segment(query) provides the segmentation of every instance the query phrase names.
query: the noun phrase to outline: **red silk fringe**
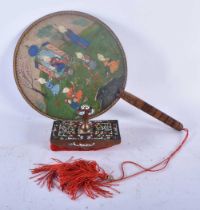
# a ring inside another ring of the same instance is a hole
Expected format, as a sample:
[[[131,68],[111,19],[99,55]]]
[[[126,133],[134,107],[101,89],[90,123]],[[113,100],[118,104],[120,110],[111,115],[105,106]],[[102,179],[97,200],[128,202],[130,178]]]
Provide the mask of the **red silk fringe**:
[[[80,159],[78,160],[70,160],[66,162],[62,162],[56,159],[54,159],[57,163],[49,165],[44,165],[40,164],[39,168],[32,169],[32,174],[37,174],[30,178],[37,178],[36,181],[39,185],[47,185],[49,191],[56,186],[61,190],[67,194],[74,200],[84,193],[88,196],[94,199],[99,196],[108,197],[112,197],[112,193],[108,190],[106,188],[108,189],[116,190],[112,188],[112,183],[108,183],[109,175],[101,168],[100,168],[96,161],[89,161]]]
[[[37,168],[31,170],[32,174],[36,174],[30,178],[35,178],[37,183],[42,186],[47,185],[50,192],[54,187],[56,187],[65,193],[69,195],[72,200],[76,199],[85,193],[90,198],[94,199],[100,196],[108,198],[113,196],[113,192],[120,192],[112,187],[118,185],[115,183],[126,179],[131,178],[146,172],[155,172],[160,171],[166,168],[171,159],[178,153],[187,140],[189,133],[188,129],[184,128],[185,136],[180,144],[168,157],[156,164],[150,167],[146,168],[139,164],[132,161],[125,161],[121,163],[121,177],[117,179],[113,179],[112,176],[107,173],[98,165],[96,161],[89,161],[80,159],[76,160],[72,160],[72,158],[66,162],[61,161],[56,159],[52,159],[57,162],[49,165],[39,164]],[[135,166],[141,170],[133,174],[126,176],[124,166],[127,164],[131,164]]]

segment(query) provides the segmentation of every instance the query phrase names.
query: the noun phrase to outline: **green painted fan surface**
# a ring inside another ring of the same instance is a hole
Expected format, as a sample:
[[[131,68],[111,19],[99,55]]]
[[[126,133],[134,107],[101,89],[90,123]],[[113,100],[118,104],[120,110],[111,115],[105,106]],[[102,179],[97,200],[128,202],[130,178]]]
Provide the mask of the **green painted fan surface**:
[[[15,74],[18,86],[22,94],[32,107],[41,113],[52,118],[61,119],[79,119],[78,111],[82,104],[87,104],[94,109],[94,116],[99,115],[113,105],[119,98],[119,94],[124,88],[126,77],[126,63],[123,50],[118,40],[111,30],[105,24],[93,17],[79,12],[62,12],[49,15],[35,22],[25,31],[17,45],[15,56]]]

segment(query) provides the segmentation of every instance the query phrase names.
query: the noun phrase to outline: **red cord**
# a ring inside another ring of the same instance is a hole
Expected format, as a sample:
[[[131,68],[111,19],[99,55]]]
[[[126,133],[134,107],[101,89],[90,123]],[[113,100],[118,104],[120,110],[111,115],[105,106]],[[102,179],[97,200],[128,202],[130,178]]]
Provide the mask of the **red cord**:
[[[125,161],[121,163],[121,170],[122,174],[120,178],[112,180],[111,183],[114,182],[116,182],[131,178],[144,173],[149,172],[155,172],[160,171],[167,167],[167,166],[170,161],[179,151],[185,143],[187,141],[189,134],[189,130],[187,128],[183,128],[183,132],[184,131],[186,132],[185,136],[179,146],[166,158],[162,161],[148,168],[145,167],[135,162],[131,161]],[[131,164],[141,169],[143,169],[142,170],[133,174],[126,176],[124,170],[125,172],[124,166],[127,164]]]
[[[94,199],[99,196],[108,197],[112,197],[113,193],[109,191],[113,191],[118,192],[113,186],[119,185],[115,183],[147,172],[155,172],[160,171],[166,168],[171,159],[178,153],[187,140],[189,133],[188,129],[184,128],[183,130],[186,132],[185,136],[180,144],[168,157],[156,164],[152,166],[147,168],[135,162],[131,161],[125,161],[121,163],[121,177],[117,179],[110,179],[110,175],[103,170],[95,161],[81,160],[83,159],[73,160],[71,159],[66,162],[64,162],[54,159],[56,163],[48,165],[41,164],[36,168],[32,170],[33,177],[38,184],[42,186],[46,185],[50,191],[52,188],[57,187],[62,191],[69,195],[72,199],[76,199],[84,193],[88,196]],[[126,176],[124,167],[127,163],[135,166],[141,170],[137,172],[130,175]]]

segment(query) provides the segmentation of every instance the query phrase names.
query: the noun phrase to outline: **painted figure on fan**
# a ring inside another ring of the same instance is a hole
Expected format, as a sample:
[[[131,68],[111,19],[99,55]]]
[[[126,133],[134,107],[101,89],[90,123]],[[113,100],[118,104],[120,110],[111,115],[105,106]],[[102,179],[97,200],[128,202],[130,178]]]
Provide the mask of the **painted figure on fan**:
[[[76,91],[75,88],[75,86],[73,82],[72,85],[70,88],[66,87],[64,88],[62,92],[66,94],[66,97],[65,102],[69,104],[72,108],[76,110],[80,107],[80,103],[83,97],[83,91],[81,90]]]
[[[65,103],[69,104],[69,105],[72,109],[77,111],[78,109],[79,111],[80,105],[78,102],[77,103],[75,99],[71,100],[69,99],[65,99]]]
[[[52,57],[50,60],[50,64],[56,68],[57,72],[62,72],[66,70],[66,72],[69,68],[69,66],[67,65],[65,60],[59,57]]]
[[[72,43],[77,45],[81,47],[82,48],[88,48],[90,44],[89,41],[88,41],[77,34],[70,29],[66,28],[63,26],[62,25],[58,26],[56,25],[57,30],[61,33],[62,33],[65,40],[68,41],[72,42]]]
[[[66,73],[70,72],[69,61],[69,56],[65,53],[48,42],[44,42],[40,47],[36,45],[31,45],[28,49],[28,54],[32,57],[34,58],[35,63],[35,67],[41,71],[45,73],[50,77],[48,78],[54,78],[52,77],[58,78],[62,76]]]
[[[114,72],[118,71],[120,63],[120,61],[118,60],[113,60],[110,58],[103,57],[105,56],[101,54],[97,54],[97,56],[98,60],[102,62],[106,68],[107,67],[108,67],[111,74],[116,73]]]
[[[77,58],[83,61],[84,66],[89,70],[95,70],[97,65],[96,62],[97,61],[92,60],[90,56],[86,55],[84,55],[84,54],[80,52],[77,52],[75,53]]]
[[[39,58],[44,61],[48,66],[49,64],[49,68],[52,69],[53,73],[54,71],[57,76],[58,77],[63,75],[65,71],[66,73],[69,69],[69,66],[67,65],[65,60],[59,57],[49,57],[45,55],[42,57]]]
[[[60,90],[60,85],[58,84],[53,84],[52,80],[45,81],[47,80],[43,78],[39,78],[37,81],[42,85],[45,85],[46,88],[50,90],[53,95],[54,96],[58,95]]]

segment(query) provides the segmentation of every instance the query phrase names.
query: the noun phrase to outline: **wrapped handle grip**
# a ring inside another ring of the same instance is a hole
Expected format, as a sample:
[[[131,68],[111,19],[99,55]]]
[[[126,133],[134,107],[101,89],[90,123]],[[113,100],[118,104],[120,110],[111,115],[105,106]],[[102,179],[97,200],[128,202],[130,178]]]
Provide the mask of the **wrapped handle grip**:
[[[121,96],[122,100],[123,99],[127,102],[134,106],[150,115],[155,118],[159,120],[173,128],[179,131],[181,131],[183,128],[183,124],[178,121],[174,119],[168,115],[159,110],[151,105],[145,102],[139,98],[133,95],[132,94],[125,91],[123,91],[120,96]]]

